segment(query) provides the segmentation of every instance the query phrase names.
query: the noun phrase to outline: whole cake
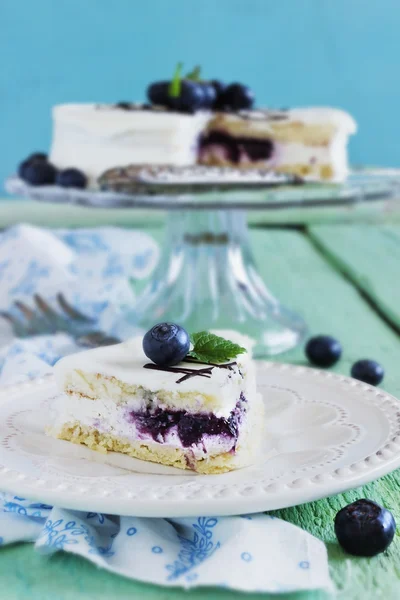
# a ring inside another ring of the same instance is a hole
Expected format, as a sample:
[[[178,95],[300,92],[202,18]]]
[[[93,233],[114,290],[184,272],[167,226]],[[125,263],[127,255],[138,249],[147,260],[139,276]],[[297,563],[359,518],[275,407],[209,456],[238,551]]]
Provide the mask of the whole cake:
[[[175,324],[163,323],[155,326],[143,338],[137,337],[118,345],[91,350],[67,357],[59,361],[55,367],[55,373],[60,389],[65,393],[53,407],[53,421],[48,430],[49,434],[58,438],[85,445],[100,452],[117,451],[136,458],[203,473],[220,473],[248,465],[254,461],[259,446],[263,424],[263,408],[261,396],[256,391],[254,365],[249,352],[251,344],[248,338],[232,331],[214,333],[202,332],[192,335],[192,345],[185,330]]]
[[[65,104],[53,108],[53,139],[50,153],[45,165],[42,154],[31,155],[20,167],[20,176],[33,185],[53,183],[74,187],[98,184],[98,180],[107,170],[134,165],[160,165],[186,168],[195,165],[230,168],[234,171],[255,170],[296,175],[306,180],[342,182],[348,174],[347,144],[349,138],[356,130],[356,123],[349,114],[339,109],[318,107],[297,108],[284,110],[254,109],[254,94],[247,86],[237,83],[226,86],[218,81],[202,81],[198,69],[182,78],[180,65],[172,80],[150,84],[147,92],[149,104],[122,102],[114,104]]]

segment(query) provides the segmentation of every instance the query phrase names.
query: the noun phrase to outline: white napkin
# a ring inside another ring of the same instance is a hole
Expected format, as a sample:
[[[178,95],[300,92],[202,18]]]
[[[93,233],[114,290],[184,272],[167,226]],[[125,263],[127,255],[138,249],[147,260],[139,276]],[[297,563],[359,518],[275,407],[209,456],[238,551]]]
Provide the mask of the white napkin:
[[[0,494],[0,545],[19,541],[34,542],[37,550],[43,553],[51,553],[62,550],[80,555],[107,570],[138,580],[164,585],[189,587],[211,585],[246,591],[271,592],[289,592],[301,590],[332,589],[325,546],[321,541],[289,523],[264,514],[240,517],[177,519],[156,519],[111,516],[66,510],[32,502],[17,496]],[[57,292],[63,291],[72,304],[98,320],[99,328],[112,329],[116,305],[134,302],[133,291],[127,280],[147,276],[158,260],[158,248],[146,234],[112,228],[51,233],[31,226],[18,226],[0,236],[0,310],[9,310],[14,298],[30,302],[34,293],[39,292],[47,299],[53,298]],[[64,333],[15,340],[10,327],[0,318],[0,384],[8,384],[48,373],[59,357],[76,350],[73,339]]]

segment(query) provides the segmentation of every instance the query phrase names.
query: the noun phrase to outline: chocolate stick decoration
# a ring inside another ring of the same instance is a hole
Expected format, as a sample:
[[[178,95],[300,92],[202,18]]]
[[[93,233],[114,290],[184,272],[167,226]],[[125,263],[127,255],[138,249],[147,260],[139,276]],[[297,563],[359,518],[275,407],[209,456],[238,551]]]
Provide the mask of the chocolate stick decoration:
[[[195,376],[200,376],[210,378],[211,376],[213,367],[209,367],[205,369],[195,369],[176,367],[178,368],[170,367],[164,367],[151,363],[144,364],[144,368],[149,369],[168,372],[177,373],[183,373],[184,377],[179,379],[176,383],[180,383],[180,382]]]
[[[153,363],[148,363],[144,365],[144,368],[154,370],[176,373],[181,373],[185,374],[175,382],[178,384],[192,377],[198,376],[210,378],[212,374],[212,370],[215,368],[227,368],[231,371],[233,366],[238,364],[234,362],[222,364],[210,363],[200,363],[202,362],[197,360],[189,357],[186,357],[183,362],[187,362],[197,364],[206,364],[210,365],[202,369],[194,369],[183,367],[170,367],[157,365]]]

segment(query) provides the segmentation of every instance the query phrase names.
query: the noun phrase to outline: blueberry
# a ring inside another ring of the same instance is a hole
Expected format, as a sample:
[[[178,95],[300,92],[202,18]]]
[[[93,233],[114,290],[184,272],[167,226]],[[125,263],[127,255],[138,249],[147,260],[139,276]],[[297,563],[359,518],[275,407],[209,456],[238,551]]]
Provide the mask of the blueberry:
[[[382,366],[378,363],[376,361],[364,359],[365,360],[360,360],[354,363],[351,369],[351,376],[356,379],[362,381],[371,385],[378,385],[383,380],[384,374],[384,370]]]
[[[47,161],[47,154],[38,152],[37,153],[33,153],[27,157],[24,161],[19,164],[18,169],[18,174],[23,180],[24,176],[24,171],[27,166],[33,163],[40,162],[42,163]]]
[[[211,84],[197,80],[201,71],[197,66],[189,76],[185,79],[182,75],[183,63],[178,63],[176,67],[171,81],[165,81],[155,82],[149,85],[147,91],[148,98],[152,104],[165,106],[175,111],[186,113],[193,113],[202,108],[210,108],[215,100],[215,93],[214,88]]]
[[[147,96],[151,104],[165,106],[169,107],[169,90],[170,82],[166,81],[161,82],[155,82],[149,85],[147,89]]]
[[[20,171],[20,175],[23,180],[34,186],[46,185],[53,184],[55,181],[57,173],[57,170],[51,163],[38,161],[34,161],[26,164],[24,166]]]
[[[225,90],[226,89],[226,85],[222,82],[218,80],[213,80],[209,83],[213,86],[217,96],[221,95]]]
[[[224,99],[224,93],[226,89],[226,85],[220,81],[216,80],[212,80],[210,83],[214,88],[216,95],[215,101],[213,105],[213,109],[216,110],[222,110],[224,107],[225,100]]]
[[[56,178],[56,184],[63,187],[85,188],[87,184],[87,178],[85,174],[79,170],[75,168],[69,168],[59,172]]]
[[[395,533],[396,525],[394,518],[391,512],[370,500],[364,499],[360,499],[348,505],[340,510],[336,515],[334,524],[335,528],[335,532],[339,543],[346,552],[358,556],[373,556],[386,550],[392,541]]]
[[[332,366],[340,359],[342,352],[341,344],[331,336],[323,335],[312,337],[307,343],[305,349],[306,356],[311,363],[317,366],[324,367],[328,367]]]
[[[216,90],[212,84],[213,83],[204,82],[202,84],[201,83],[204,95],[202,108],[208,109],[212,109],[215,104],[217,96]]]
[[[169,96],[169,106],[175,110],[187,113],[193,113],[202,108],[205,107],[206,101],[206,94],[201,83],[189,80],[183,80],[181,84],[180,96],[174,97]]]
[[[236,111],[246,109],[251,109],[254,103],[254,95],[250,88],[246,86],[239,83],[234,83],[229,85],[221,95],[221,103],[226,106]]]
[[[177,364],[182,361],[189,352],[190,344],[190,339],[187,331],[178,325],[171,323],[159,323],[146,333],[143,339],[143,350],[146,356],[156,364],[160,366],[172,366]]]
[[[30,154],[26,160],[26,161],[33,162],[46,162],[48,158],[48,155],[45,153],[39,152],[38,152]]]
[[[25,177],[24,176],[26,168],[32,163],[27,159],[25,160],[19,164],[18,169],[18,174],[20,178],[25,179]]]

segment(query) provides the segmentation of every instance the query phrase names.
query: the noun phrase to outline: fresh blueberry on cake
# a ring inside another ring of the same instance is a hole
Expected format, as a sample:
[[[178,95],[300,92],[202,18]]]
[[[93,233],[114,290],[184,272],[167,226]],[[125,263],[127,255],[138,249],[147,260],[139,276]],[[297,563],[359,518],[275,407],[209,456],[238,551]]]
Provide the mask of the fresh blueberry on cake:
[[[198,79],[198,75],[196,69],[190,74],[183,78],[181,74],[182,64],[180,63],[177,68],[168,90],[168,106],[174,110],[183,113],[193,114],[200,110],[209,108],[211,106],[213,99],[209,99],[206,88]]]
[[[156,106],[168,106],[168,90],[171,82],[165,81],[158,81],[150,84],[147,89],[147,96],[150,103]]]
[[[236,111],[248,109],[251,109],[254,103],[254,94],[251,89],[247,86],[243,85],[239,83],[233,83],[228,86],[224,91],[222,98],[222,103],[224,106]]]
[[[172,323],[161,323],[156,325],[150,330],[146,334],[143,339],[143,350],[147,357],[151,359],[156,364],[162,366],[172,366],[177,364],[183,360],[188,354],[190,347],[190,337],[184,328]]]
[[[198,68],[194,69],[193,72],[184,77],[182,75],[183,64],[179,63],[176,68],[174,75],[171,81],[154,82],[148,87],[147,92],[148,98],[152,104],[165,107],[177,112],[192,114],[199,110],[211,107],[215,99],[215,92],[210,84],[210,90],[198,80],[199,74]]]
[[[85,445],[100,452],[115,451],[143,460],[208,474],[225,472],[249,465],[254,462],[261,438],[263,423],[263,406],[261,396],[257,393],[250,339],[233,331],[201,332],[189,336],[183,328],[173,323],[161,323],[153,327],[144,337],[136,337],[117,345],[90,350],[61,359],[54,368],[59,387],[65,393],[54,403],[52,423],[47,433],[57,438]]]
[[[214,106],[216,101],[217,95],[215,88],[211,82],[203,82],[201,84],[204,94],[203,106],[207,109],[212,109]]]
[[[227,86],[221,81],[219,80],[213,80],[209,83],[213,86],[215,93],[216,96],[215,101],[213,107],[214,110],[222,110],[224,107],[224,92]]]

